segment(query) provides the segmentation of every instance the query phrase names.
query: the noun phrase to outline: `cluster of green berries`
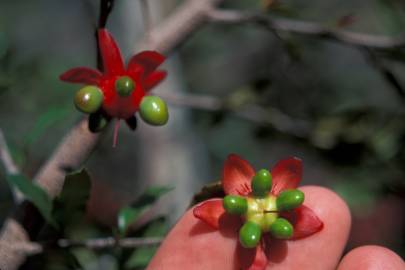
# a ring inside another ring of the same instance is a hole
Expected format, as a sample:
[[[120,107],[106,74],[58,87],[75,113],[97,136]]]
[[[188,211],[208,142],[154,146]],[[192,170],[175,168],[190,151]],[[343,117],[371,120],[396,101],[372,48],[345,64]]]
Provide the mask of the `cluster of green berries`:
[[[154,125],[163,125],[167,123],[168,119],[168,111],[166,103],[160,97],[154,96],[144,96],[139,106],[139,112],[142,119],[149,124]],[[74,100],[76,108],[81,111],[88,114],[94,113],[100,109],[104,100],[104,95],[102,90],[95,86],[85,86],[76,93]],[[120,97],[129,97],[133,91],[136,91],[136,83],[128,76],[120,76],[115,82],[115,89]]]
[[[262,169],[257,172],[253,178],[251,184],[252,192],[251,196],[247,197],[232,195],[227,195],[223,200],[223,206],[227,213],[235,215],[239,215],[243,217],[245,221],[239,232],[239,239],[242,246],[246,248],[252,248],[257,246],[261,239],[263,233],[270,233],[274,238],[281,239],[288,239],[292,237],[294,228],[289,221],[279,216],[280,212],[293,210],[301,205],[304,200],[304,193],[296,189],[292,189],[283,191],[277,196],[271,195],[270,192],[272,185],[272,178],[271,174],[268,170]]]

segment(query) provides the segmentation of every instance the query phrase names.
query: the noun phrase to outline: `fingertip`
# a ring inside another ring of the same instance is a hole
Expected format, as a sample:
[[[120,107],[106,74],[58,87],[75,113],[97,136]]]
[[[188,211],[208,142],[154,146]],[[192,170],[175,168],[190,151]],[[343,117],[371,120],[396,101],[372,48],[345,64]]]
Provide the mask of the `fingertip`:
[[[312,209],[324,224],[322,230],[308,237],[293,241],[286,241],[287,245],[282,248],[286,251],[281,253],[282,258],[276,255],[274,256],[270,255],[271,266],[267,269],[309,269],[314,270],[335,269],[343,252],[350,231],[351,221],[350,211],[346,203],[334,192],[326,188],[315,186],[305,186],[298,188],[305,193],[304,205]],[[275,248],[281,249],[274,240]]]
[[[356,248],[349,252],[342,260],[337,270],[355,270],[359,269],[366,270],[377,270],[381,269],[388,270],[405,270],[405,264],[401,257],[391,250],[387,248],[379,246],[372,245],[368,246],[364,246]]]
[[[234,269],[235,260],[234,262],[237,241],[234,236],[223,235],[220,231],[213,229],[193,216],[193,208],[186,212],[168,234],[150,263],[147,269],[160,270],[185,269],[220,269],[229,270]]]
[[[328,188],[317,186],[304,186],[300,188],[306,195],[305,199],[304,204],[308,206],[319,215],[320,218],[324,220],[331,221],[332,223],[339,222],[335,225],[337,225],[342,229],[342,233],[344,233],[347,240],[349,235],[351,224],[351,215],[350,210],[348,206],[344,200],[336,193]]]

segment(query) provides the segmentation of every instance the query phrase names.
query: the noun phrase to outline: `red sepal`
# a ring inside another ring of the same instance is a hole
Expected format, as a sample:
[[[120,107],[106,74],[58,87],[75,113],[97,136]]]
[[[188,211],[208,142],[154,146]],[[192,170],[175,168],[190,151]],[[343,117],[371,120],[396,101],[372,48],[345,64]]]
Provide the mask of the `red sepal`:
[[[221,199],[210,199],[199,204],[193,209],[193,213],[195,217],[203,221],[208,225],[214,228],[215,229],[219,229],[219,220],[221,216],[225,213],[225,211],[223,207],[223,200]]]
[[[152,73],[144,79],[143,84],[144,90],[147,91],[148,91],[154,87],[158,84],[166,77],[167,73],[166,71],[160,71],[160,70]]]
[[[239,243],[238,246],[238,255],[239,265],[241,269],[246,270],[264,270],[266,267],[268,263],[268,259],[265,253],[264,242],[265,241],[261,241],[259,245],[255,248],[249,249],[242,247]]]
[[[287,213],[281,214],[290,221],[294,227],[294,231],[293,236],[290,240],[295,240],[307,237],[323,229],[323,222],[319,218],[314,211],[304,205],[303,205],[298,208],[294,210]]]
[[[157,67],[163,63],[165,59],[165,57],[159,53],[155,51],[143,51],[133,56],[130,60],[128,64],[128,70],[132,70],[137,68],[137,66],[142,66],[144,70],[144,76],[147,77],[151,72],[155,71]]]
[[[98,33],[99,43],[101,54],[103,60],[104,72],[107,75],[123,75],[124,71],[125,71],[124,64],[121,53],[114,39],[109,32],[105,29],[99,29]]]
[[[273,184],[271,194],[278,195],[282,191],[286,189],[295,189],[298,185],[301,180],[302,176],[302,163],[301,159],[294,157],[290,157],[292,158],[285,159],[278,162],[271,171]]]
[[[100,81],[100,79],[102,75],[98,70],[94,70],[86,67],[76,67],[78,68],[73,68],[60,75],[60,80],[73,83],[77,83],[93,85],[98,85]]]
[[[254,170],[248,162],[235,154],[230,154],[224,164],[222,179],[222,183],[224,190],[225,194],[239,195],[243,195],[245,196],[251,193],[251,180],[255,174]]]

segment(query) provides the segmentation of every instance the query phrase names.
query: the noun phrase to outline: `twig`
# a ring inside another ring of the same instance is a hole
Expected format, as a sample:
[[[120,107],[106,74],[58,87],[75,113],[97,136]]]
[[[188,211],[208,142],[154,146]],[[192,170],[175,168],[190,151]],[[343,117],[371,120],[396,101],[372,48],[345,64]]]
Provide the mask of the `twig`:
[[[365,49],[372,63],[382,76],[392,87],[403,101],[405,101],[405,90],[401,85],[399,81],[392,71],[386,67],[374,53],[372,50],[387,50],[405,47],[405,32],[394,37],[381,36],[368,34],[351,32],[340,28],[333,28],[315,23],[283,18],[274,18],[264,14],[250,13],[236,11],[214,9],[209,12],[208,16],[212,22],[235,24],[250,23],[257,24],[264,27],[269,30],[273,31],[278,38],[281,38],[278,32],[286,32],[319,38],[333,40],[348,45]]]
[[[134,51],[142,50],[146,49],[151,50],[155,50],[166,54],[177,48],[179,46],[192,34],[198,30],[200,26],[204,25],[207,21],[209,12],[215,8],[219,4],[225,0],[188,0],[178,7],[174,13],[161,23],[159,26],[152,29],[149,36],[145,36],[141,42],[135,46]]]
[[[109,16],[114,6],[115,0],[100,0],[100,11],[98,23],[98,28],[103,28],[105,27]]]
[[[303,138],[308,136],[308,134],[311,130],[311,123],[302,119],[295,119],[274,108],[269,107],[265,108],[256,104],[249,104],[245,106],[234,108],[227,106],[226,101],[219,97],[199,95],[179,95],[171,93],[161,93],[158,94],[171,104],[176,106],[187,107],[200,110],[204,110],[213,112],[218,111],[228,111],[236,116],[249,121],[260,124],[268,125],[278,131],[290,134],[296,137]]]
[[[110,14],[113,9],[115,1],[116,0],[100,0],[100,11],[99,15],[98,24],[95,30],[95,36],[97,48],[97,67],[100,71],[104,69],[103,64],[103,60],[102,62],[100,47],[98,37],[98,29],[103,28],[105,28],[106,25]]]
[[[1,129],[0,130],[0,158],[5,168],[7,174],[16,174],[20,173],[18,168],[14,162],[11,156],[3,133]],[[19,203],[23,201],[23,194],[17,189],[13,187],[12,188],[12,192],[15,203]]]
[[[158,245],[164,240],[160,237],[134,238],[136,237],[130,238],[116,239],[112,237],[107,237],[105,238],[100,238],[84,240],[83,241],[66,239],[59,239],[56,243],[56,247],[64,249],[67,248],[84,247],[90,249],[103,249],[115,247],[126,248],[135,248],[151,246]],[[46,251],[51,248],[51,249],[55,249],[55,244],[50,245],[33,242],[24,242],[20,241],[18,242],[4,242],[1,244],[6,244],[8,249],[12,250],[20,254],[24,254],[26,256],[30,256],[42,253]]]
[[[106,238],[91,239],[83,241],[77,241],[66,239],[61,239],[57,241],[58,247],[62,248],[81,247],[85,247],[91,249],[100,249],[109,248],[117,246],[123,248],[134,248],[148,246],[156,245],[160,244],[164,239],[159,237],[141,238],[130,238],[116,239],[112,237],[108,237]]]
[[[375,68],[392,88],[401,99],[404,103],[405,99],[405,90],[402,86],[399,80],[395,75],[392,70],[389,69],[372,50],[366,49],[365,51],[371,63]]]
[[[399,48],[405,46],[405,32],[394,37],[391,37],[353,32],[337,28],[333,28],[315,23],[296,20],[283,18],[273,18],[266,14],[250,13],[238,11],[234,11],[213,9],[209,11],[208,16],[211,22],[219,23],[236,24],[252,23],[260,25],[272,31],[281,31],[308,36],[333,40],[350,45],[355,46],[381,50]]]

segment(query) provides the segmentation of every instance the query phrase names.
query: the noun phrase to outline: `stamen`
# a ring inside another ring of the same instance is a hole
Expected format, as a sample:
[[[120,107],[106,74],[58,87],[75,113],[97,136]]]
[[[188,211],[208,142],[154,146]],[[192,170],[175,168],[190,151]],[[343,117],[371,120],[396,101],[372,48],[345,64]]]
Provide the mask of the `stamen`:
[[[246,193],[249,193],[250,191],[249,185],[246,183],[245,182],[243,186],[244,188]]]
[[[264,210],[263,212],[264,214],[269,213],[280,213],[280,211],[274,210]]]

